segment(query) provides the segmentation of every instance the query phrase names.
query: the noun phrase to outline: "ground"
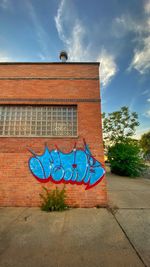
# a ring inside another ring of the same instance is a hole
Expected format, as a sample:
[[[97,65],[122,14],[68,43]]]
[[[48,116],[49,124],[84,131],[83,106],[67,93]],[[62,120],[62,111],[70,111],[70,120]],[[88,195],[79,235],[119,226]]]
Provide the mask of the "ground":
[[[69,211],[48,213],[42,211],[38,208],[0,208],[0,266],[3,267],[63,267],[78,267],[82,266],[91,267],[135,267],[150,266],[150,179],[133,179],[107,174],[108,188],[109,208],[75,209],[70,209]]]

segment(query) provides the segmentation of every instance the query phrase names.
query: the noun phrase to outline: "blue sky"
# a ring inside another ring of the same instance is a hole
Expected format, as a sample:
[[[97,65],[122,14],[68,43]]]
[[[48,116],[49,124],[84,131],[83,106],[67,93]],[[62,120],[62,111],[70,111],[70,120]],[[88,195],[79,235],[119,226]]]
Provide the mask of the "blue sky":
[[[150,0],[75,0],[0,0],[0,61],[18,61],[53,62],[58,60],[59,51],[65,49],[69,55],[69,61],[100,61],[101,92],[102,100],[102,110],[106,112],[111,112],[120,109],[121,106],[126,105],[133,111],[137,112],[139,116],[140,125],[137,130],[137,137],[150,129]]]

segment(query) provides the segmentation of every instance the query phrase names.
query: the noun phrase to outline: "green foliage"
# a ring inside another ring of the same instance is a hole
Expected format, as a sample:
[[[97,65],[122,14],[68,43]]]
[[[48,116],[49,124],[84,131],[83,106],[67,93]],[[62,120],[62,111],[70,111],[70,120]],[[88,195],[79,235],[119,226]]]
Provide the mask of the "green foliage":
[[[66,209],[67,207],[67,205],[65,203],[66,197],[65,192],[65,188],[61,189],[63,190],[58,190],[57,186],[56,189],[52,190],[49,190],[45,187],[43,187],[43,190],[46,191],[42,194],[40,194],[40,198],[41,197],[43,201],[41,207],[42,210],[45,211],[49,212],[52,211],[62,211]]]
[[[136,177],[141,175],[145,169],[145,166],[141,157],[140,147],[134,142],[125,142],[123,143],[117,143],[109,148],[108,153],[108,157],[111,167],[111,172],[122,176]]]
[[[150,154],[150,131],[142,135],[140,142],[140,144],[145,154],[146,155]]]
[[[130,112],[128,108],[129,107],[124,106],[118,111],[117,111],[110,113],[108,113],[107,117],[105,113],[102,114],[103,120],[103,137],[105,142],[105,146],[114,144],[115,143],[122,142],[126,140],[131,138],[134,135],[136,127],[139,125],[138,118],[138,116],[136,112]]]

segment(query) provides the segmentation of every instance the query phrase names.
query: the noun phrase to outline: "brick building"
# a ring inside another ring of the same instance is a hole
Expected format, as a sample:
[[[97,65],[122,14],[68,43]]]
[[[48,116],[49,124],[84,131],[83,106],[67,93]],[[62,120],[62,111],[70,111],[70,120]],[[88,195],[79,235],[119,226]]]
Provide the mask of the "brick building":
[[[39,193],[41,193],[43,184],[33,177],[28,165],[29,159],[32,155],[28,149],[32,149],[37,155],[43,154],[45,142],[51,151],[56,146],[62,151],[66,153],[70,153],[76,141],[76,149],[84,148],[83,139],[85,139],[92,153],[96,159],[102,163],[104,162],[101,122],[99,80],[99,63],[67,63],[62,62],[58,63],[0,63],[0,206],[38,206],[40,203]],[[70,183],[66,183],[67,201],[70,206],[91,207],[98,205],[104,206],[107,202],[106,182],[104,177],[102,181],[87,191],[84,184]],[[49,188],[55,188],[56,184],[51,181],[44,184]],[[62,188],[63,183],[59,183],[57,187]]]

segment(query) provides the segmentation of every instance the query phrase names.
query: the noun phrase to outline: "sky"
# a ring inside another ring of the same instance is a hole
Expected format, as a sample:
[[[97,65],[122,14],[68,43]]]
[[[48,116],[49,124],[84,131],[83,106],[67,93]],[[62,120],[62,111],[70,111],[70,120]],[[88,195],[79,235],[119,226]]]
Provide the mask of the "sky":
[[[0,0],[0,62],[59,62],[59,51],[66,50],[69,56],[69,61],[78,62],[88,62],[93,61],[100,62],[100,80],[102,103],[102,111],[108,113],[118,110],[123,106],[128,106],[130,110],[138,113],[140,125],[136,132],[136,136],[139,137],[150,129],[150,0],[57,0]]]

